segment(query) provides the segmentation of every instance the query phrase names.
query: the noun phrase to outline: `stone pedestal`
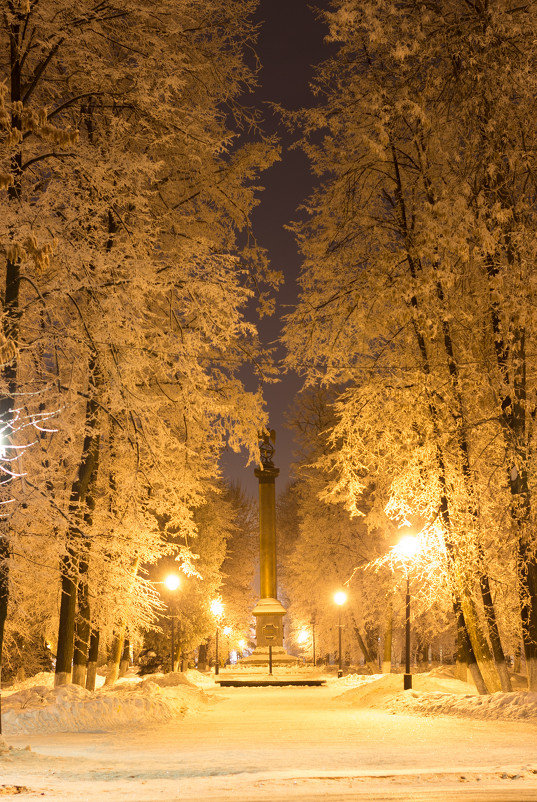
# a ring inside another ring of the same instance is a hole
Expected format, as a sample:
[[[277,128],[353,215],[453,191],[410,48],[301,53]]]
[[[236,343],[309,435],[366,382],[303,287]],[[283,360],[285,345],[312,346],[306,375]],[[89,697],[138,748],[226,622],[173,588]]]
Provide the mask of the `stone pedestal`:
[[[296,658],[287,654],[283,646],[283,624],[282,620],[286,610],[276,598],[261,598],[254,609],[253,614],[256,618],[256,648],[252,655],[244,659],[240,662],[252,666],[267,666],[269,662],[269,651],[272,646],[272,662],[273,666],[284,665],[294,665],[298,662]]]

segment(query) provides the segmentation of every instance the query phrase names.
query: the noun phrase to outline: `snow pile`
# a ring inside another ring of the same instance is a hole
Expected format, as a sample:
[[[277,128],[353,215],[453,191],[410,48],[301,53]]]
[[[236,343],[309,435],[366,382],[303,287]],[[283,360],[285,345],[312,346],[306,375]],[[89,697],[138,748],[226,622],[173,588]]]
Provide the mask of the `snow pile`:
[[[459,695],[439,692],[427,693],[422,693],[412,690],[401,694],[382,707],[390,712],[400,714],[427,715],[454,715],[462,717],[470,717],[474,719],[500,719],[521,720],[537,718],[537,693],[523,691],[508,693],[499,692],[484,696],[468,695]]]
[[[207,702],[208,696],[180,673],[166,675],[151,675],[144,679],[136,678],[121,682],[111,688],[100,688],[92,693],[77,685],[66,685],[53,688],[53,679],[43,684],[35,684],[42,676],[33,677],[34,685],[27,680],[10,693],[2,695],[2,726],[5,734],[24,734],[49,732],[95,732],[108,730],[127,725],[131,727],[162,722],[183,714],[188,710],[200,710]]]
[[[338,699],[357,707],[381,709],[394,714],[423,715],[427,716],[452,715],[477,719],[502,719],[521,720],[537,718],[537,693],[522,691],[507,693],[500,692],[484,696],[478,695],[474,686],[451,677],[449,673],[435,670],[426,674],[413,674],[413,690],[403,691],[403,674],[376,675],[365,677],[353,675],[347,678],[351,688],[340,695]]]
[[[334,683],[336,682],[340,685],[352,688],[359,687],[370,682],[376,681],[386,675],[381,674],[367,675],[353,673],[355,674],[347,674],[340,678],[333,678]]]
[[[340,695],[339,699],[358,707],[363,707],[385,709],[387,704],[394,702],[394,696],[399,700],[399,695],[403,690],[403,674],[386,674],[384,675],[373,675],[362,678],[358,683],[357,676],[354,682],[354,686]],[[447,677],[431,676],[427,674],[414,674],[413,679],[413,690],[426,693],[442,692],[455,695],[467,695],[476,694],[475,686]]]

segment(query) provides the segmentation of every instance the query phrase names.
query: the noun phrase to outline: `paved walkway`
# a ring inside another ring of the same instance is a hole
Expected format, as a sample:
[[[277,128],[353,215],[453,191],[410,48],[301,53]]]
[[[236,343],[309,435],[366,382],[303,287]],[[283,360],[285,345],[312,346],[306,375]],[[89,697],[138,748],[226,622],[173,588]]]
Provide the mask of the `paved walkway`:
[[[13,745],[31,744],[32,750],[18,781],[51,799],[102,800],[214,800],[242,802],[269,800],[390,800],[434,802],[446,799],[537,802],[537,723],[485,722],[451,718],[423,718],[393,715],[347,705],[336,697],[345,689],[332,683],[320,688],[214,688],[214,699],[204,712],[189,714],[184,718],[144,731],[11,737]],[[17,766],[12,772],[0,783],[17,782]],[[18,800],[37,798],[34,794],[17,796]]]

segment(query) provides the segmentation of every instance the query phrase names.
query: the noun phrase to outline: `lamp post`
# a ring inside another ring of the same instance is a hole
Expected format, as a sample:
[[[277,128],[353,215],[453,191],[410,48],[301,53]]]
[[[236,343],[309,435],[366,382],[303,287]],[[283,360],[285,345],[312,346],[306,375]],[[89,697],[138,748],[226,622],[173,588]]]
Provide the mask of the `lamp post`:
[[[223,604],[220,599],[216,599],[211,602],[211,611],[215,617],[216,623],[215,648],[215,675],[219,675],[219,620],[223,614]]]
[[[342,651],[342,607],[345,603],[347,599],[347,594],[343,591],[339,591],[334,594],[334,601],[338,606],[339,617],[338,618],[338,649],[339,655],[338,674],[338,678],[341,678],[343,674]]]
[[[313,668],[317,667],[316,666],[316,653],[315,630],[315,618],[312,618],[311,622],[312,630],[312,656]]]
[[[395,549],[401,560],[404,567],[406,582],[405,615],[405,657],[404,690],[412,689],[412,675],[410,669],[410,585],[409,581],[410,577],[410,565],[418,550],[418,541],[416,537],[411,535],[406,535],[401,540]]]
[[[227,639],[227,657],[225,663],[225,665],[229,663],[230,663],[230,637],[232,633],[232,627],[230,626],[226,626],[223,628],[223,632]]]
[[[175,598],[172,594],[172,601],[170,605],[171,613],[171,672],[173,672],[175,667],[175,634],[174,629],[175,607]],[[175,574],[169,574],[165,580],[165,585],[173,595],[180,585],[180,578]]]

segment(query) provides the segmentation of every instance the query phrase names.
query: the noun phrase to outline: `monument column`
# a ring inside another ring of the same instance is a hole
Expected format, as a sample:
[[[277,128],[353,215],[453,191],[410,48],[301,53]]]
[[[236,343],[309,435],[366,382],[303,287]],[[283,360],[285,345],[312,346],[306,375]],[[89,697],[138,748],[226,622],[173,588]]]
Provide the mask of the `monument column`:
[[[259,446],[262,466],[254,471],[259,483],[260,598],[252,613],[256,618],[256,637],[257,645],[253,654],[241,662],[253,665],[265,665],[268,661],[269,647],[272,647],[272,660],[275,665],[295,663],[297,659],[287,654],[283,647],[283,629],[282,620],[286,610],[277,598],[277,570],[275,480],[279,474],[279,469],[275,467],[272,461],[274,450],[275,433],[272,429],[270,434],[262,433]]]
[[[275,499],[275,480],[279,473],[279,469],[270,464],[266,464],[262,469],[255,469],[254,473],[259,483],[260,570],[260,598],[277,598],[277,593],[276,542]]]

